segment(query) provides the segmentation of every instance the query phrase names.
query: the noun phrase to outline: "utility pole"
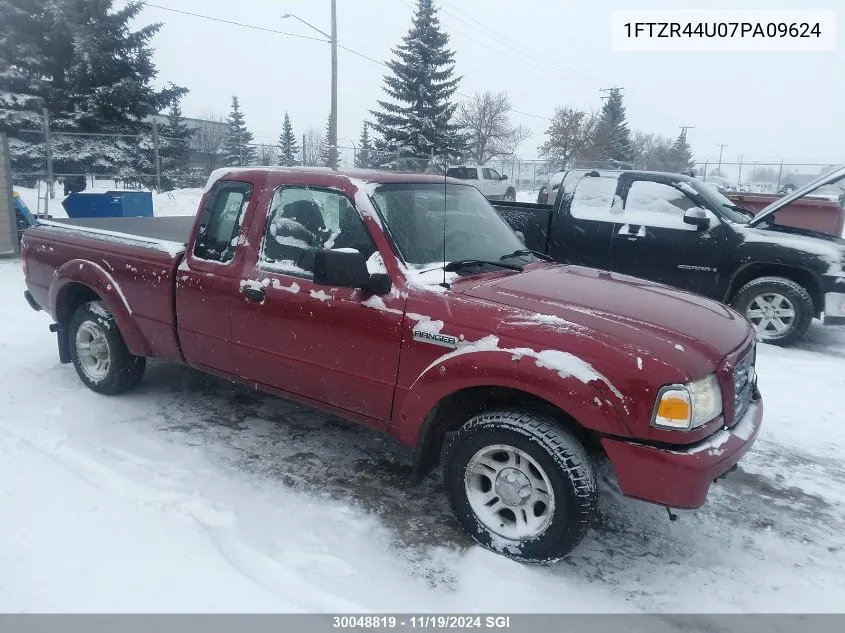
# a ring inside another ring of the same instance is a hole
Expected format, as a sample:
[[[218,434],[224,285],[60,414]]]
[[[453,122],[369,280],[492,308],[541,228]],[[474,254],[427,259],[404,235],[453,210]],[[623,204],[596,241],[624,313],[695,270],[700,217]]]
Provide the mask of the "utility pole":
[[[719,161],[718,165],[718,169],[721,174],[721,170],[723,151],[727,144],[719,144],[718,147],[720,147]]]
[[[679,129],[681,129],[681,135],[685,138],[686,138],[688,129],[693,129],[696,127],[694,126],[679,126]]]
[[[600,97],[601,100],[605,100],[609,98],[611,92],[616,91],[624,91],[625,88],[621,86],[614,86],[616,87],[603,88],[598,91],[601,93],[606,93]]]
[[[325,32],[299,17],[291,13],[284,13],[281,18],[293,18],[326,37],[331,46],[331,103],[329,127],[330,160],[332,169],[337,169],[338,148],[337,133],[337,33],[336,0],[330,0],[331,16],[331,35]]]

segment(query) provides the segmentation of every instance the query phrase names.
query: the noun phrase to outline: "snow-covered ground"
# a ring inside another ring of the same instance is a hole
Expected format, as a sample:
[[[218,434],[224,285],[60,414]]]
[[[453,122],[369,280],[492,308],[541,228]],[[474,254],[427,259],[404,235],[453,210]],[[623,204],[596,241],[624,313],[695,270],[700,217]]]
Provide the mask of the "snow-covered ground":
[[[151,361],[141,387],[121,397],[102,397],[81,386],[72,367],[59,365],[47,315],[32,312],[22,299],[22,274],[18,260],[0,260],[0,595],[0,611],[120,612],[285,611],[706,612],[782,612],[843,611],[845,600],[845,330],[814,327],[798,350],[760,346],[759,373],[766,409],[764,434],[737,473],[713,488],[707,506],[670,524],[664,509],[621,498],[604,470],[601,519],[570,559],[548,568],[523,566],[476,547],[455,527],[437,476],[416,489],[407,486],[411,455],[387,438],[357,426],[173,365]]]

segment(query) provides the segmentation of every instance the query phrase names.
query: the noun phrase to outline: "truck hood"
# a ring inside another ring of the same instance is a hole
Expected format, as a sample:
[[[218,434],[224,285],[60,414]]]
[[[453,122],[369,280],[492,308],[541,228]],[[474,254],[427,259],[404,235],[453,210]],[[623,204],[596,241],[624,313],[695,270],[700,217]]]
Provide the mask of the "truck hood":
[[[710,365],[712,371],[724,357],[747,341],[751,334],[750,326],[739,314],[718,302],[641,279],[579,266],[545,265],[536,269],[500,278],[468,289],[465,295],[538,314],[556,317],[589,329],[594,337],[622,351],[662,359],[692,373],[700,373],[703,361]],[[525,338],[537,337],[537,344],[548,344],[547,334],[536,328],[526,327]]]
[[[828,264],[828,272],[833,275],[842,270],[845,263],[845,239],[832,236],[827,234],[804,229],[779,225],[774,225],[761,227],[746,225],[736,225],[737,230],[742,236],[745,243],[763,242],[802,253],[809,253],[817,256]]]
[[[749,223],[751,227],[759,225],[762,221],[774,214],[796,200],[809,194],[821,187],[835,183],[845,179],[845,167],[841,167],[831,172],[824,175],[802,187],[790,194],[782,197],[760,211]]]

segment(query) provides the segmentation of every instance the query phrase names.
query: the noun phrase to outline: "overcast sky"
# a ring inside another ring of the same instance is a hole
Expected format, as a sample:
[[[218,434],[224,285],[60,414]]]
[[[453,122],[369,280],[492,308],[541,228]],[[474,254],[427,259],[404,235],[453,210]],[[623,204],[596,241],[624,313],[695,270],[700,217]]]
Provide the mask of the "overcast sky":
[[[439,0],[440,18],[455,52],[462,93],[506,89],[516,110],[535,116],[514,114],[514,121],[530,126],[534,135],[519,148],[520,156],[535,157],[554,107],[565,105],[594,110],[601,106],[599,88],[624,85],[629,124],[634,129],[676,136],[681,125],[696,126],[687,133],[697,160],[718,158],[720,143],[725,143],[724,160],[767,161],[845,163],[845,11],[840,0],[783,1],[779,0],[708,0],[707,8],[839,9],[837,53],[615,53],[610,50],[610,11],[615,8],[679,8],[681,2],[615,0]],[[323,128],[329,112],[330,53],[328,44],[216,23],[147,6],[139,21],[165,23],[153,43],[160,82],[171,81],[191,89],[182,106],[186,116],[228,112],[232,94],[238,94],[249,125],[258,142],[276,143],[285,109],[289,110],[297,135],[310,125]],[[415,0],[338,0],[338,42],[376,60],[386,60],[409,28]],[[284,12],[294,13],[328,33],[330,26],[330,0],[154,0],[152,4],[309,36],[318,35],[295,20],[280,18]],[[364,118],[382,95],[383,66],[341,50],[339,54],[339,144],[357,141]]]

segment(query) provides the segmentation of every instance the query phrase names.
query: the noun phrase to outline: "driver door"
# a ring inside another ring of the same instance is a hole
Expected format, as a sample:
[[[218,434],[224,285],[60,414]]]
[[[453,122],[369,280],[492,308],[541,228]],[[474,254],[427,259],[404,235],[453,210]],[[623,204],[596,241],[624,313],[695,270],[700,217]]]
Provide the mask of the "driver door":
[[[685,211],[699,208],[699,204],[677,183],[669,179],[651,178],[646,175],[625,174],[619,179],[623,205],[616,221],[611,249],[612,268],[618,272],[663,283],[708,296],[716,296],[720,277],[719,265],[722,260],[721,253],[726,238],[724,226],[712,211],[704,210],[710,220],[710,226],[703,230],[684,222]]]
[[[250,380],[368,417],[379,428],[389,420],[397,377],[404,299],[388,294],[370,306],[360,289],[321,286],[313,282],[314,253],[321,248],[355,248],[376,265],[379,254],[352,201],[342,191],[300,187],[282,187],[273,192],[268,215],[257,213],[249,237],[257,246],[248,252],[239,298],[232,303],[231,324],[237,374]]]

